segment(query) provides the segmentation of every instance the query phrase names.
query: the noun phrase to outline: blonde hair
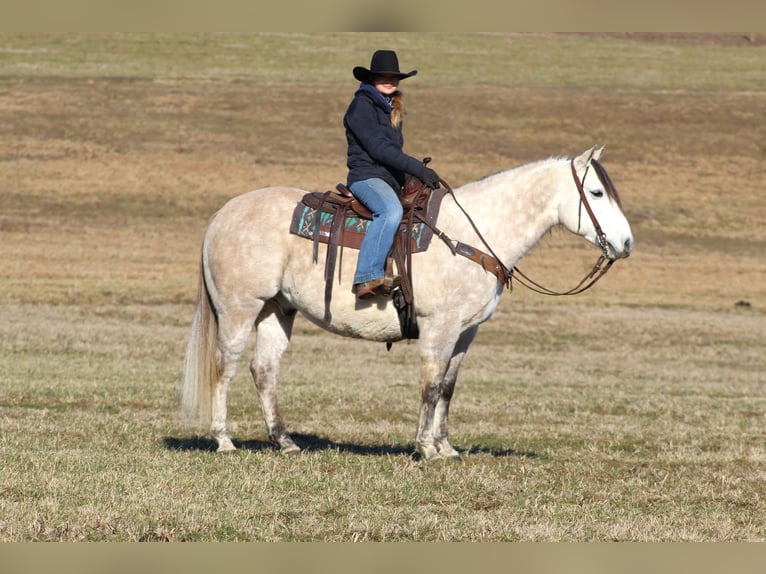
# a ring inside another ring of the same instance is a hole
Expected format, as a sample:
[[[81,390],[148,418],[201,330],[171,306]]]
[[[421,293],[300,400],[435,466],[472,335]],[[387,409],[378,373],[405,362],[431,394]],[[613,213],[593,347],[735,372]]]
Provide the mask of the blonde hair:
[[[403,99],[403,94],[401,91],[397,91],[393,94],[391,104],[392,108],[391,115],[391,124],[393,128],[397,129],[401,126],[403,119],[406,114],[406,111]]]

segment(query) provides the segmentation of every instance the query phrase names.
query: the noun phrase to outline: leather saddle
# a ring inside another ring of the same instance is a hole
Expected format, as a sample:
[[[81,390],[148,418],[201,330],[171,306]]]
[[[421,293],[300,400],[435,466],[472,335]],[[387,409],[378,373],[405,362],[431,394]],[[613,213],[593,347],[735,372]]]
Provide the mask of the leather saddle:
[[[398,311],[403,337],[410,339],[418,338],[418,329],[414,314],[412,284],[412,254],[426,249],[430,243],[441,202],[446,193],[443,189],[433,190],[416,177],[409,174],[400,193],[403,210],[402,221],[388,256],[384,280],[384,291],[388,290]],[[328,244],[325,266],[325,318],[329,319],[329,311],[338,250],[344,247],[359,249],[363,240],[367,222],[372,219],[372,214],[362,203],[357,200],[345,185],[338,183],[335,191],[311,192],[304,195],[294,212],[290,231],[310,238],[314,241],[313,261],[318,262],[318,243]],[[301,221],[306,219],[306,207],[311,211],[312,223],[310,231],[300,233]],[[401,279],[401,285],[394,290],[394,264]]]
[[[311,192],[305,195],[302,201],[307,206],[323,211],[335,213],[339,208],[348,215],[355,215],[362,220],[372,220],[372,214],[361,202],[354,197],[350,189],[342,183],[337,183],[336,192],[329,191],[323,192]],[[400,199],[404,210],[403,223],[408,217],[410,211],[417,210],[426,211],[432,190],[426,186],[421,180],[414,176],[408,176],[405,181],[405,185],[401,188]]]

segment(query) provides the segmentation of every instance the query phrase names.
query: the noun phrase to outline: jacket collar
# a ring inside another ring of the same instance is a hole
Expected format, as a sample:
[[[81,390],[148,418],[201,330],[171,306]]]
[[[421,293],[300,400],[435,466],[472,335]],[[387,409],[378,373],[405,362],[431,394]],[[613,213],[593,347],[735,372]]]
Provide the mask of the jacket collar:
[[[368,83],[362,83],[359,88],[357,92],[358,93],[362,92],[370,94],[373,100],[381,106],[387,111],[391,111],[392,107],[390,100],[377,91],[373,85]]]

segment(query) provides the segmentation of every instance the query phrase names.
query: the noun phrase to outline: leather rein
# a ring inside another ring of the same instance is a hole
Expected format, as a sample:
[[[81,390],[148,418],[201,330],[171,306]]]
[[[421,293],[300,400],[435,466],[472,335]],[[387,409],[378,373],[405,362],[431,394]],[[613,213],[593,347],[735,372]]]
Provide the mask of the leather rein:
[[[592,222],[596,231],[598,244],[603,252],[593,267],[576,286],[566,291],[556,291],[541,285],[530,278],[515,266],[511,269],[504,265],[488,244],[469,215],[458,201],[450,185],[440,178],[441,183],[467,218],[480,240],[490,253],[484,253],[458,241],[453,241],[442,232],[422,219],[425,223],[431,227],[438,237],[444,241],[454,254],[458,253],[478,263],[486,270],[494,273],[501,284],[512,290],[512,280],[515,274],[517,281],[526,288],[543,295],[557,296],[578,295],[591,287],[613,266],[614,260],[608,259],[608,245],[606,237],[588,202],[582,181],[578,179],[573,158],[570,163],[572,173],[580,198],[580,207],[585,206],[586,211]],[[589,164],[583,177],[583,182],[587,174]]]

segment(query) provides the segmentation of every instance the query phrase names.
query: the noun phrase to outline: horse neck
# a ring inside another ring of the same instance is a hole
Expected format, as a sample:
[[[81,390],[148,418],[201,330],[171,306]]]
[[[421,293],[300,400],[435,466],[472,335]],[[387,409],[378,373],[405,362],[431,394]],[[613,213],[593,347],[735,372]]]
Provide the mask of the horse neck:
[[[490,246],[507,265],[513,265],[522,257],[553,227],[559,223],[559,198],[566,165],[564,161],[551,159],[522,166],[495,174],[465,185],[455,191],[456,198],[470,216]],[[469,233],[471,241],[460,238],[461,242],[479,241],[463,214],[450,209],[451,221],[462,233]]]

